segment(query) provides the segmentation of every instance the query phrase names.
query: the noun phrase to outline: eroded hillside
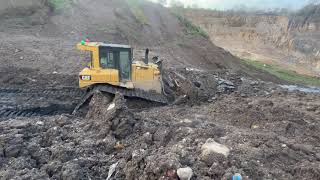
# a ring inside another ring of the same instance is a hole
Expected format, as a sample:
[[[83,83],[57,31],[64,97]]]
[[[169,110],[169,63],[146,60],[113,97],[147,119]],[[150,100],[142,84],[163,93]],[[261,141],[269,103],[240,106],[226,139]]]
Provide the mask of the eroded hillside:
[[[319,74],[320,64],[320,46],[319,42],[320,34],[320,24],[317,17],[319,17],[318,11],[319,7],[317,7],[312,11],[308,10],[307,15],[303,10],[293,15],[288,16],[272,14],[267,14],[231,12],[224,12],[204,10],[186,10],[185,15],[191,19],[195,23],[203,28],[209,35],[211,40],[216,44],[228,50],[239,57],[258,60],[268,63],[277,64],[304,74],[315,75]]]

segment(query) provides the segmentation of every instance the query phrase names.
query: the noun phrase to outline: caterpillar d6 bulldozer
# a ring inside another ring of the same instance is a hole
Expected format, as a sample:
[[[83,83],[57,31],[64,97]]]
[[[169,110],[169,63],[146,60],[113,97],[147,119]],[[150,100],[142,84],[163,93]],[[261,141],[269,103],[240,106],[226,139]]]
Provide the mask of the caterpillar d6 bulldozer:
[[[80,88],[86,88],[89,90],[75,109],[74,113],[97,91],[115,94],[117,91],[126,97],[141,98],[150,101],[166,104],[167,100],[163,94],[161,72],[161,63],[148,63],[148,48],[146,51],[146,55],[144,60],[137,61],[133,61],[133,50],[129,45],[109,44],[98,42],[83,42],[77,44],[77,49],[84,51],[89,51],[91,55],[91,59],[89,63],[79,74],[79,84]]]

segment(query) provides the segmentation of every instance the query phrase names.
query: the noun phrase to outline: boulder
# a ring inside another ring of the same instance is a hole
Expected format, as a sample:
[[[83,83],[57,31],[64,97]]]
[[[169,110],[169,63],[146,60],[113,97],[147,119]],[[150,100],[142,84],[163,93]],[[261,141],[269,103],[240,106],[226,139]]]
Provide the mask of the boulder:
[[[177,174],[180,179],[181,180],[190,180],[193,175],[193,171],[190,167],[186,167],[184,168],[180,168],[177,170]]]
[[[212,138],[208,139],[204,145],[202,145],[202,155],[206,156],[207,155],[208,155],[212,153],[216,153],[224,155],[226,157],[228,157],[230,151],[228,147],[224,145],[220,144],[216,142],[212,139],[210,139]]]

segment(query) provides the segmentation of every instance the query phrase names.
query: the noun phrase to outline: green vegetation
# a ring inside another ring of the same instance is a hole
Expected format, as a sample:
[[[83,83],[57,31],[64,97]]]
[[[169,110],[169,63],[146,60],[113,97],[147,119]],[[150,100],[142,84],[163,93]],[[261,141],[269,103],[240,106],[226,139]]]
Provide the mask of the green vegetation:
[[[149,24],[147,18],[144,13],[143,9],[142,8],[142,4],[146,1],[144,0],[128,0],[126,1],[129,6],[130,10],[134,16],[137,21],[142,25],[147,25]]]
[[[244,63],[248,65],[252,66],[258,69],[263,70],[279,78],[289,82],[306,85],[316,86],[320,86],[320,78],[314,77],[298,74],[298,73],[294,71],[281,68],[276,66],[270,65],[265,64],[261,62],[253,60],[244,60]]]
[[[49,4],[51,8],[52,8],[54,12],[61,12],[63,9],[70,8],[74,2],[74,0],[49,0]]]
[[[207,39],[209,39],[209,36],[201,27],[197,26],[194,24],[188,19],[182,15],[178,13],[174,13],[174,14],[185,27],[186,27],[187,31],[186,33],[189,35],[199,35]]]

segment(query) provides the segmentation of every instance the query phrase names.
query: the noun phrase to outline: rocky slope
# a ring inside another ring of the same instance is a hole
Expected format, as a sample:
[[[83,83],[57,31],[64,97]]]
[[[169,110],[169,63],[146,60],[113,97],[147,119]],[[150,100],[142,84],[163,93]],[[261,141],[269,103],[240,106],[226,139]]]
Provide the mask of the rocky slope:
[[[287,16],[274,14],[229,12],[224,12],[204,10],[186,10],[184,14],[195,23],[203,28],[207,32],[214,43],[230,51],[234,54],[242,58],[247,58],[260,60],[269,63],[273,63],[284,66],[304,74],[317,75],[320,71],[320,45],[319,41],[320,35],[320,24],[318,20],[319,15],[318,12],[319,7],[314,7],[314,10],[307,10],[307,14],[302,10],[293,15]]]

